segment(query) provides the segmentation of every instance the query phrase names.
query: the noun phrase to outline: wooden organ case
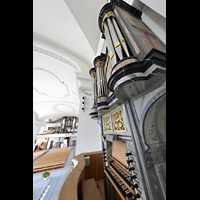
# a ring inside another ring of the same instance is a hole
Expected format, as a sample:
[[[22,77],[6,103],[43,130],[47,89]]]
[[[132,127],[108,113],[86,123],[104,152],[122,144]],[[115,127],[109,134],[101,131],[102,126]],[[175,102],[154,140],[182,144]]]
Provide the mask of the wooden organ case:
[[[102,37],[105,41],[106,47],[100,55],[94,58],[94,67],[89,70],[92,81],[92,102],[90,115],[92,119],[96,119],[101,128],[103,164],[104,172],[105,200],[121,199],[125,200],[129,199],[156,200],[166,199],[166,96],[166,50],[165,45],[141,19],[142,12],[122,1],[111,0],[111,2],[104,5],[100,12],[98,22]]]

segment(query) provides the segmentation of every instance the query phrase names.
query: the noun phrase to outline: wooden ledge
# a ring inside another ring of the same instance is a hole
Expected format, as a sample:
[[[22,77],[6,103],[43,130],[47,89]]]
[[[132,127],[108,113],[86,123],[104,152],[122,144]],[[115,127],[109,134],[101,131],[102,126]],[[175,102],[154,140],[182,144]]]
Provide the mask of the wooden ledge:
[[[77,192],[78,190],[78,184],[85,166],[84,152],[74,157],[78,162],[78,164],[76,166],[68,176],[63,185],[60,191],[59,195],[58,200],[78,200]]]

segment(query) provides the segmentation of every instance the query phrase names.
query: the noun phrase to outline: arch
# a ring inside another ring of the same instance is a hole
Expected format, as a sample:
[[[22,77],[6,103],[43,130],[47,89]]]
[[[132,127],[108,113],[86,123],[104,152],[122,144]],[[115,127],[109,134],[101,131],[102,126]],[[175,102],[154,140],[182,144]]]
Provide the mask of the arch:
[[[138,120],[137,124],[139,131],[139,133],[141,141],[142,146],[146,152],[149,148],[149,147],[146,143],[144,136],[143,124],[144,122],[145,117],[149,109],[162,95],[166,94],[166,88],[164,84],[163,86],[165,87],[160,86],[163,88],[158,89],[157,92],[153,91],[145,97],[145,102],[143,98],[141,101],[143,102],[140,107],[141,114],[139,113],[137,113]],[[132,109],[134,109],[136,113],[137,112],[134,107],[133,100],[132,102]]]
[[[148,151],[156,150],[158,148],[165,148],[166,138],[166,96],[167,95],[163,94],[152,103],[148,108],[143,119],[142,124],[142,132],[144,137],[144,141],[146,145],[148,145],[149,148]]]

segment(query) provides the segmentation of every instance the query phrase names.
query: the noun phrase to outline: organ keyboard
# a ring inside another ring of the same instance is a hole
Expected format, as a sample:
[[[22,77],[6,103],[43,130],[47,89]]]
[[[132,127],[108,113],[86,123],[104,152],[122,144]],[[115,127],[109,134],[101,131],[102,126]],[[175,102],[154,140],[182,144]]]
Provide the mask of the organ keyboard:
[[[107,176],[111,182],[121,198],[121,199],[125,200],[129,199],[128,200],[136,199],[140,198],[142,193],[139,189],[139,182],[135,183],[134,181],[137,176],[131,176],[131,175],[128,171],[124,170],[121,166],[114,161],[112,161],[107,168],[106,166],[104,170],[104,171]],[[137,191],[135,190],[136,188],[137,190]]]
[[[122,200],[134,200],[136,199],[141,200],[145,200],[147,199],[144,188],[143,183],[143,179],[141,173],[141,171],[138,164],[138,159],[133,150],[130,149],[123,141],[115,140],[114,140],[112,144],[112,152],[110,155],[108,150],[108,155],[107,160],[111,162],[107,162],[109,164],[104,166],[104,172],[106,176]]]

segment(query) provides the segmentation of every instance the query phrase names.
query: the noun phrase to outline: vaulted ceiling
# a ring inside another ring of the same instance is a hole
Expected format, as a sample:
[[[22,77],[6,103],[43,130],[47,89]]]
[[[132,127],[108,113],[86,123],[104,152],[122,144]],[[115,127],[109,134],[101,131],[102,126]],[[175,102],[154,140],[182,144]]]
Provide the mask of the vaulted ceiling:
[[[79,108],[79,100],[76,76],[76,72],[80,72],[88,75],[88,71],[92,66],[93,60],[96,54],[100,36],[100,32],[98,28],[98,17],[100,10],[107,1],[105,0],[100,0],[96,1],[92,0],[33,0],[33,108],[35,120],[42,121],[51,119],[52,122],[64,116],[78,116]]]

